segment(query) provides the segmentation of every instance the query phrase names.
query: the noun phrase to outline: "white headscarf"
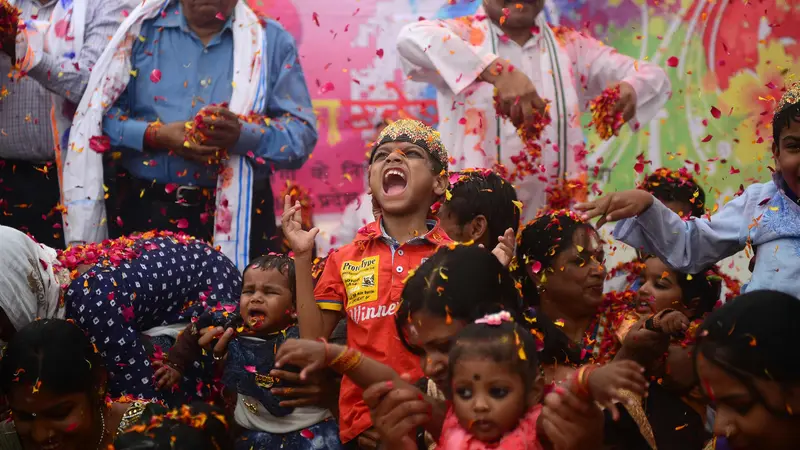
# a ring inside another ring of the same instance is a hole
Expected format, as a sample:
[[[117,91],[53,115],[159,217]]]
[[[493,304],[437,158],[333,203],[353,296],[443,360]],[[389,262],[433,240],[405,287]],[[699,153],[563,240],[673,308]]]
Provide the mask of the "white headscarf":
[[[23,233],[10,227],[0,226],[0,306],[17,331],[38,318],[64,318],[65,314],[64,306],[60,304],[61,288],[53,267],[57,262],[57,254],[55,250],[38,243]]]

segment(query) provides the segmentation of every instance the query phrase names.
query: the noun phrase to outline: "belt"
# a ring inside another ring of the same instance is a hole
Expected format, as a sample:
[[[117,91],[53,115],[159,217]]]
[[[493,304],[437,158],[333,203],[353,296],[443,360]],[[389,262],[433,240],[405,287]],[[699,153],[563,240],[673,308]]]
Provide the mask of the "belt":
[[[132,188],[137,191],[144,192],[140,196],[156,200],[173,203],[185,207],[190,207],[205,206],[213,197],[214,189],[197,186],[187,185],[179,185],[171,184],[167,185],[156,183],[148,182],[134,177],[130,177]]]

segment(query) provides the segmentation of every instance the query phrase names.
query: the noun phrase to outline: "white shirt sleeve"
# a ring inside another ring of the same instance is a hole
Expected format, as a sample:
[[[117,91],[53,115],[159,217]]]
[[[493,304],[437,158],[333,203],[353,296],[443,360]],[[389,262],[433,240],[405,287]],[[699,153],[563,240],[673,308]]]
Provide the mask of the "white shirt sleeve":
[[[650,62],[640,61],[620,53],[615,49],[581,32],[573,30],[565,34],[566,47],[573,61],[576,78],[581,84],[577,89],[581,108],[585,107],[588,102],[601,94],[603,90],[622,82],[627,82],[632,86],[637,96],[636,114],[630,124],[645,123],[653,119],[665,104],[671,95],[671,83],[664,69]]]
[[[372,209],[372,198],[370,194],[365,193],[347,206],[342,215],[340,223],[331,234],[330,248],[338,248],[353,241],[359,229],[374,221]]]
[[[497,55],[481,50],[481,46],[473,46],[460,35],[453,20],[424,20],[405,25],[398,36],[397,47],[404,73],[413,80],[432,84],[443,93],[457,95],[474,82],[493,61],[497,59]],[[466,25],[462,25],[466,30],[473,29]]]

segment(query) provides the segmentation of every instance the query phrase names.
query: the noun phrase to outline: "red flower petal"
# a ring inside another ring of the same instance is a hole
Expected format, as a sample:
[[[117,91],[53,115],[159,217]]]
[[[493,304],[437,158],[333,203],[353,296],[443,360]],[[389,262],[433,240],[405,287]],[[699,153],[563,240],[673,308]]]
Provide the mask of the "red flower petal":
[[[383,49],[379,49],[376,51],[376,55],[380,58],[383,58],[384,54],[384,50]]]
[[[701,142],[705,143],[710,141],[714,137],[711,135],[709,135],[705,137]]]
[[[176,226],[180,229],[185,229],[189,227],[189,224],[187,219],[185,218],[180,218],[182,219],[178,219]]]
[[[149,79],[150,77],[151,82],[155,83],[159,83],[161,81],[162,75],[161,71],[158,69],[154,69],[151,73]]]
[[[721,111],[715,107],[712,106],[711,111],[710,111],[712,115],[715,119],[719,119],[721,116]]]
[[[667,62],[668,66],[673,67],[677,67],[679,63],[679,59],[677,57],[673,56],[669,58],[668,58]]]

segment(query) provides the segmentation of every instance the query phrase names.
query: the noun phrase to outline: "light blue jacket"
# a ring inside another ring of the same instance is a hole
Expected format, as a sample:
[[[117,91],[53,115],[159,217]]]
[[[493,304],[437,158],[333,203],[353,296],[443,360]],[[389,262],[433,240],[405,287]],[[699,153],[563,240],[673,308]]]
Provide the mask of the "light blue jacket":
[[[711,265],[744,249],[749,243],[758,250],[756,262],[750,282],[743,290],[750,291],[767,289],[776,290],[800,297],[800,206],[789,198],[783,190],[778,189],[778,179],[767,183],[750,185],[743,193],[726,204],[715,214],[709,218],[693,218],[686,221],[658,201],[636,218],[622,220],[615,227],[614,236],[627,244],[657,256],[673,269],[685,273],[697,273]]]

